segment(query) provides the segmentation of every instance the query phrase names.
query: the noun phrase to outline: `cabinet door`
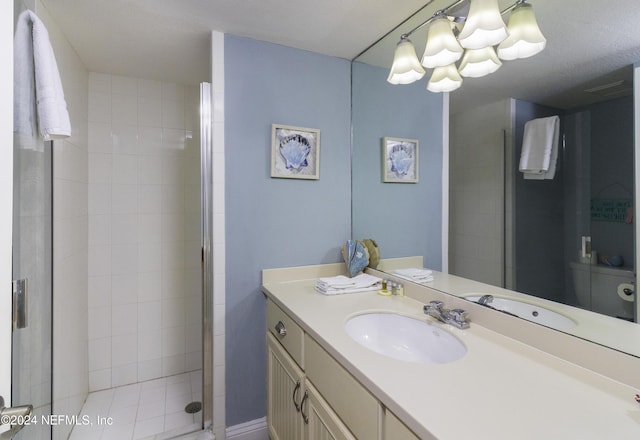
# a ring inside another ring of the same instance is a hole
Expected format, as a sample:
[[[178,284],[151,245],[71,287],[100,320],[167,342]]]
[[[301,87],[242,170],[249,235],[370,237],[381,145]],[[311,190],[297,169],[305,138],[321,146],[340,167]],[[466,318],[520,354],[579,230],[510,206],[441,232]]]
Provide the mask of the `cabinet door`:
[[[306,392],[307,396],[301,412],[308,417],[308,436],[307,440],[356,440],[339,418],[322,398],[316,389],[307,382],[306,385],[307,389]]]
[[[419,438],[396,417],[388,408],[385,412],[385,417],[384,440],[419,440]]]
[[[300,405],[304,391],[304,373],[298,368],[293,360],[285,351],[277,340],[267,332],[268,358],[267,366],[268,370],[268,400],[267,415],[269,432],[271,440],[306,440],[304,421],[300,413]]]

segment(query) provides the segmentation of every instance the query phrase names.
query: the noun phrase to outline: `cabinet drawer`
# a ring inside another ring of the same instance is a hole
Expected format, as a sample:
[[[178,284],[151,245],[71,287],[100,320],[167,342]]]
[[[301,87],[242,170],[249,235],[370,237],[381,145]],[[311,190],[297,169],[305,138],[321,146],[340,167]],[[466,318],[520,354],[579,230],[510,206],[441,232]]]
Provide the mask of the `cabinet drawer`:
[[[362,440],[378,439],[379,429],[379,423],[378,419],[379,407],[378,401],[346,370],[341,366],[315,341],[305,334],[305,370],[308,378],[326,401],[332,407],[355,437]]]
[[[304,334],[301,328],[278,307],[270,299],[267,303],[267,326],[269,331],[282,345],[299,366],[303,367],[302,347]]]

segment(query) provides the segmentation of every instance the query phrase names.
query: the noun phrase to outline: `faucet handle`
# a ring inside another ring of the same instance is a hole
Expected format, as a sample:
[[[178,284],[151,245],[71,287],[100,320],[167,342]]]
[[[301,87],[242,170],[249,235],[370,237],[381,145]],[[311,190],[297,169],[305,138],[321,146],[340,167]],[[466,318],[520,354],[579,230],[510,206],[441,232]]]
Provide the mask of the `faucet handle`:
[[[457,308],[453,309],[449,312],[452,319],[455,324],[461,328],[467,328],[469,325],[467,320],[468,314],[465,310]]]
[[[430,302],[431,307],[438,311],[442,311],[443,309],[444,304],[443,301],[435,300],[431,301]]]

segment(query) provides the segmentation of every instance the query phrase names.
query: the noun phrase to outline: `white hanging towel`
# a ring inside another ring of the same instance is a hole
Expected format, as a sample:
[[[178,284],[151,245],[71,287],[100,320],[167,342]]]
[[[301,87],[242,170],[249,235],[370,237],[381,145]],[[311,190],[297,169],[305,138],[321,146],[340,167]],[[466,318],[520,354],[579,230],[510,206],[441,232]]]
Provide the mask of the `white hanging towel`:
[[[534,119],[529,121],[525,124],[521,157],[520,160],[519,169],[524,175],[524,179],[550,180],[555,177],[558,153],[559,133],[559,126],[560,120],[558,116]]]
[[[40,19],[31,10],[25,10],[18,18],[14,39],[14,133],[27,139],[32,139],[39,134],[45,141],[69,137],[71,133],[70,121],[61,81],[54,53],[49,38],[48,31]]]

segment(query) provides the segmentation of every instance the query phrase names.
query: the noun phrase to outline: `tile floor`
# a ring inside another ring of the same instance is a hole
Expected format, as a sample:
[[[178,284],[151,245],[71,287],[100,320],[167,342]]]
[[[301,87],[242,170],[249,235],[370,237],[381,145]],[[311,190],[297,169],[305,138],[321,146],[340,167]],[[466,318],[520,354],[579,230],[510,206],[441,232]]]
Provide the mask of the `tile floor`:
[[[92,425],[75,425],[69,440],[132,440],[152,438],[158,434],[168,432],[183,433],[201,429],[202,411],[195,414],[189,414],[184,411],[185,406],[192,401],[201,401],[202,379],[201,370],[188,373],[90,393],[83,407],[80,417],[87,416]]]

